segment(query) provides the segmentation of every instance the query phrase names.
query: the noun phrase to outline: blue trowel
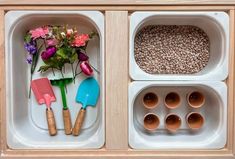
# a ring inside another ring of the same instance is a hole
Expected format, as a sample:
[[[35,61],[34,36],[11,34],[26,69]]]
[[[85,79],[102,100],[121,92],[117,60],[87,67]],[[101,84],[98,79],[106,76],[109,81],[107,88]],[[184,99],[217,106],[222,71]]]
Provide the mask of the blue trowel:
[[[90,77],[82,81],[82,82],[79,87],[77,93],[76,98],[76,102],[83,104],[78,114],[74,125],[73,130],[72,132],[74,136],[78,136],[81,130],[81,128],[83,124],[85,116],[87,106],[95,107],[97,103],[99,96],[100,88],[98,83],[95,78],[91,77]]]

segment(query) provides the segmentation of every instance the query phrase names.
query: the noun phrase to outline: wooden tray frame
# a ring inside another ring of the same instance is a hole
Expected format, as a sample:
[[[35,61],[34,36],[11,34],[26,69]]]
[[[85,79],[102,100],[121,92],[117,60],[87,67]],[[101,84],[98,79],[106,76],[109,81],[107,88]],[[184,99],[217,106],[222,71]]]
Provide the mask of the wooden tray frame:
[[[0,5],[0,116],[0,134],[1,138],[0,143],[1,152],[0,153],[0,158],[5,158],[9,159],[14,158],[32,158],[36,159],[45,158],[68,158],[87,159],[91,158],[100,159],[106,159],[110,158],[119,159],[131,158],[136,159],[144,159],[163,158],[172,159],[177,157],[192,159],[197,158],[206,159],[210,158],[217,159],[235,159],[235,126],[234,128],[235,120],[234,115],[235,111],[234,106],[234,51],[235,37],[234,32],[235,20],[235,0],[229,0],[220,2],[209,0],[203,0],[197,1],[193,0],[183,1],[160,0],[144,1],[120,0],[116,2],[116,0],[105,0],[94,3],[90,0],[83,1],[81,0],[58,0],[58,2],[54,7],[53,0],[38,1],[28,0],[16,1],[12,2],[9,0],[1,0]],[[76,149],[66,150],[13,150],[8,147],[6,141],[6,103],[5,99],[7,98],[5,90],[5,63],[4,40],[4,14],[10,10],[98,10],[103,12],[105,16],[105,75],[106,113],[106,130],[106,140],[103,148],[96,150],[80,150]],[[229,76],[225,81],[228,86],[228,134],[227,143],[225,147],[219,150],[159,150],[155,151],[137,150],[131,149],[128,145],[128,85],[131,80],[128,74],[128,46],[129,15],[134,11],[141,11],[139,10],[170,11],[174,10],[179,11],[224,11],[228,13],[230,17],[230,38],[229,71]],[[170,2],[176,6],[166,4]],[[201,4],[199,6],[192,4]],[[115,7],[113,3],[117,3]]]

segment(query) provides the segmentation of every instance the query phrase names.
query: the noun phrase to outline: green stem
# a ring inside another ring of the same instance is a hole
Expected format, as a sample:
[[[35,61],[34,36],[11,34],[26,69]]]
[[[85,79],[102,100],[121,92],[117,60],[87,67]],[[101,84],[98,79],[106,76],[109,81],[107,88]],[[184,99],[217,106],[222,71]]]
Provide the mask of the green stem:
[[[44,44],[46,50],[47,47],[46,40],[44,38],[43,41]]]
[[[29,94],[29,99],[31,96],[31,87],[32,77],[32,73],[30,77],[30,81]]]
[[[54,68],[52,68],[53,75],[55,76]]]
[[[79,59],[76,65],[75,72],[75,74],[77,74],[77,69],[80,62],[80,61]]]
[[[74,84],[75,84],[75,74],[73,66],[73,64],[71,64],[72,71]]]
[[[94,66],[90,64],[93,69],[99,74],[101,73],[94,67]]]
[[[75,79],[76,77],[76,76],[82,73],[82,71],[80,71],[80,72],[75,74]]]
[[[62,69],[60,69],[60,70],[62,77],[63,79],[64,77]]]
[[[31,67],[31,71],[29,72],[31,72],[30,83],[31,84],[32,81],[32,77],[37,65],[40,53],[41,47],[42,49],[43,44],[41,44],[36,53],[36,54],[33,55],[33,59]],[[29,91],[29,99],[31,96],[31,87],[30,85]],[[37,41],[36,43],[36,48],[37,46]]]

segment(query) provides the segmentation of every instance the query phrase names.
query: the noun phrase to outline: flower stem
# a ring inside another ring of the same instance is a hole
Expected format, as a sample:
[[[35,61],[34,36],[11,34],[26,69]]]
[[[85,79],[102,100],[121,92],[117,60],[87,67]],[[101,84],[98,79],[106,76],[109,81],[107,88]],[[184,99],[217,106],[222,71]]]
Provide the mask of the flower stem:
[[[99,70],[98,70],[91,64],[90,64],[93,69],[99,74],[100,74]]]
[[[71,64],[72,71],[73,77],[73,81],[75,85],[75,74],[73,64]]]
[[[64,77],[62,69],[60,69],[60,70],[62,77],[63,79]]]
[[[63,79],[64,79],[64,77],[63,72],[61,67],[60,71]],[[65,84],[65,90],[67,94],[67,86]]]
[[[53,75],[55,76],[54,68],[52,68]]]
[[[82,73],[82,71],[78,72],[80,73],[76,73],[74,78],[76,78],[76,76]]]
[[[43,40],[45,48],[47,48],[46,40],[44,38]]]
[[[80,62],[80,61],[79,59],[76,65],[75,71],[75,75],[77,72],[78,66]]]
[[[32,79],[33,74],[36,68],[39,56],[41,49],[43,45],[42,43],[37,50],[36,54],[33,55],[33,59],[30,72],[31,75],[30,80],[30,85],[31,85]],[[29,99],[31,96],[31,86],[29,88]],[[36,45],[37,47],[37,43],[36,41]]]
[[[29,99],[31,96],[31,85],[32,79],[32,75],[31,73],[30,80],[29,93]]]

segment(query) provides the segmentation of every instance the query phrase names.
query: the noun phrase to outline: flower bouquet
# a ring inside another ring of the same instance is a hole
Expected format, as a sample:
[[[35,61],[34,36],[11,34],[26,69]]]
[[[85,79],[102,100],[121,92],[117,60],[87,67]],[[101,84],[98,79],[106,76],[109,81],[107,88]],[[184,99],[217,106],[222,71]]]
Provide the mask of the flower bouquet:
[[[39,71],[42,73],[51,70],[54,74],[54,69],[59,70],[63,78],[62,68],[63,68],[65,64],[71,64],[73,76],[74,79],[79,73],[77,73],[77,69],[80,63],[81,72],[90,77],[93,73],[92,67],[89,63],[89,58],[86,54],[86,50],[88,43],[93,37],[93,36],[97,35],[94,31],[89,34],[79,34],[76,28],[68,28],[68,26],[56,26],[46,25],[48,26],[39,27],[28,31],[24,38],[24,46],[28,53],[26,60],[31,66],[31,79],[35,69],[40,55],[45,65],[40,66]],[[75,69],[73,68],[73,64],[77,59],[77,64]]]

